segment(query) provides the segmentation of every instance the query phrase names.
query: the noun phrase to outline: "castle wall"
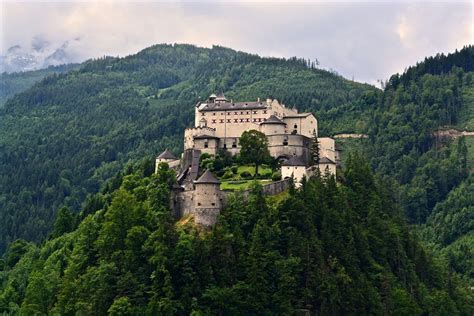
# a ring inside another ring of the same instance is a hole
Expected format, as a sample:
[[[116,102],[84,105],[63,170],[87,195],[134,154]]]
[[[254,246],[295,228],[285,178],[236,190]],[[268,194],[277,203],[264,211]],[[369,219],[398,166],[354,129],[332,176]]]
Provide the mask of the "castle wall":
[[[319,148],[320,156],[321,158],[326,157],[330,159],[335,162],[336,160],[336,156],[335,141],[333,138],[327,137],[320,137],[319,139],[318,137],[319,144],[320,150]]]
[[[172,203],[173,215],[177,218],[181,218],[184,216],[194,213],[194,191],[174,191],[172,197]]]
[[[233,137],[239,137],[244,131],[259,128],[259,124],[271,115],[268,110],[250,110],[220,111],[210,111],[200,112],[199,114],[201,118],[205,118],[207,122],[207,126],[216,130],[215,136],[220,138]]]
[[[329,164],[321,163],[323,164],[319,164],[319,167],[321,175],[325,175],[328,173],[332,175],[336,176],[336,164]]]
[[[197,136],[202,135],[206,135],[215,136],[216,131],[214,129],[207,127],[196,127],[192,128],[189,128],[185,129],[184,134],[184,150],[189,149],[193,149],[194,147],[194,137]]]
[[[285,157],[289,158],[293,156],[300,156],[304,159],[309,159],[310,151],[309,153],[309,148],[311,141],[311,139],[301,135],[281,134],[279,135],[271,135],[267,136],[268,142],[268,147],[271,157]]]
[[[211,155],[216,155],[218,150],[218,140],[213,138],[214,139],[194,139],[194,148],[200,150],[202,154],[203,153],[207,153]]]
[[[305,117],[301,115],[295,116],[283,117],[283,121],[288,125],[286,130],[288,134],[294,133],[295,130],[297,134],[305,135],[304,136],[312,138],[315,130],[317,135],[318,128],[317,123],[317,119],[311,114]]]
[[[308,177],[305,166],[282,166],[281,169],[282,179],[290,178],[293,177],[296,183],[297,182],[301,182],[302,178],[306,175]]]
[[[274,115],[281,119],[285,116],[298,114],[296,113],[298,112],[291,109],[286,107],[282,104],[279,103],[277,99],[271,100],[272,99],[267,99],[267,104],[268,108],[272,113]]]
[[[260,131],[266,135],[269,136],[267,135],[285,134],[286,128],[287,127],[283,124],[264,124],[260,125]]]
[[[204,226],[210,226],[214,225],[217,220],[217,217],[222,207],[221,198],[221,192],[218,184],[196,183],[194,193],[194,217],[195,223]]]

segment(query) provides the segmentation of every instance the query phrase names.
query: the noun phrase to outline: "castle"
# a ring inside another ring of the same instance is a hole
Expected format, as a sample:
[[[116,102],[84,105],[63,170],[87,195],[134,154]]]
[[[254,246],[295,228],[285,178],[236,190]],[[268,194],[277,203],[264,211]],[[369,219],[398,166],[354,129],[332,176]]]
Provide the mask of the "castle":
[[[176,158],[172,153],[166,150],[156,158],[156,168],[160,162],[167,162],[171,168],[175,168],[178,172],[178,184],[173,192],[172,208],[178,218],[192,213],[196,223],[205,226],[212,226],[225,202],[227,194],[220,190],[220,181],[207,169],[200,177],[199,163],[201,154],[217,155],[220,151],[226,151],[233,155],[238,154],[240,150],[239,139],[244,131],[257,130],[265,134],[268,141],[268,148],[271,156],[282,161],[281,172],[282,181],[267,186],[268,195],[285,189],[289,178],[293,178],[297,184],[305,177],[309,177],[318,169],[323,174],[328,174],[336,175],[336,168],[340,160],[340,153],[333,138],[325,137],[318,137],[319,147],[319,165],[314,165],[311,161],[311,145],[318,132],[318,123],[316,117],[310,113],[298,113],[296,108],[288,108],[274,99],[259,100],[251,102],[235,102],[227,99],[222,92],[217,95],[213,94],[204,102],[198,102],[195,107],[195,126],[184,131],[184,151],[181,159]]]

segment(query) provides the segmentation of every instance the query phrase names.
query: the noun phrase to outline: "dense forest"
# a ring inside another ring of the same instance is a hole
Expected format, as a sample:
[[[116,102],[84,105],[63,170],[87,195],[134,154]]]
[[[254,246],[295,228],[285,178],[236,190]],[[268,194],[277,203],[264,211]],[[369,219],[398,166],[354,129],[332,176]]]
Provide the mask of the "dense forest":
[[[186,218],[176,222],[171,216],[168,200],[175,174],[163,163],[156,174],[151,174],[150,162],[128,168],[112,180],[105,190],[95,195],[77,217],[66,208],[60,211],[49,239],[40,246],[18,240],[10,246],[5,258],[5,271],[1,273],[0,311],[25,315],[54,313],[65,315],[85,314],[136,315],[250,315],[273,314],[289,315],[307,311],[320,315],[359,314],[414,315],[425,313],[432,315],[471,315],[474,311],[474,297],[454,273],[449,271],[426,251],[405,222],[402,212],[384,183],[373,176],[366,161],[357,154],[347,160],[342,183],[337,186],[333,177],[314,177],[303,183],[301,190],[290,189],[288,195],[278,200],[265,199],[258,184],[253,187],[251,195],[244,201],[237,192],[220,216],[218,223],[211,231],[200,230]]]
[[[33,241],[42,240],[50,229],[56,213],[64,205],[77,212],[88,194],[97,192],[103,183],[121,169],[127,162],[146,157],[153,157],[168,148],[178,154],[182,151],[183,128],[191,126],[194,114],[193,107],[198,100],[218,90],[226,91],[226,97],[238,100],[256,100],[270,95],[291,106],[296,105],[302,110],[310,110],[319,116],[321,133],[352,131],[365,128],[367,115],[363,115],[375,102],[376,88],[352,82],[327,71],[316,69],[307,60],[264,58],[220,47],[208,49],[187,45],[157,45],[125,58],[105,58],[86,62],[77,70],[49,76],[24,92],[16,95],[8,101],[0,112],[0,254],[8,243],[18,238]]]
[[[67,65],[53,66],[43,69],[33,71],[29,71],[17,73],[0,73],[0,108],[4,105],[7,100],[12,97],[16,94],[22,92],[26,90],[32,86],[37,82],[50,75],[55,74],[64,73],[74,69],[76,69],[80,66],[77,64],[69,64]]]
[[[471,128],[474,117],[474,90],[473,73],[474,47],[470,46],[451,54],[432,56],[388,80],[382,91],[318,69],[308,60],[263,58],[219,47],[204,49],[188,45],[157,45],[132,56],[88,61],[77,70],[48,77],[8,101],[0,115],[0,252],[6,251],[0,265],[0,312],[16,313],[109,314],[286,314],[310,312],[322,314],[473,315],[474,303],[471,289],[474,278],[474,219],[473,200],[474,138],[437,138],[437,131],[444,128]],[[343,132],[365,132],[369,137],[347,146],[339,184],[331,178],[311,178],[300,189],[276,198],[263,198],[257,184],[247,201],[236,194],[211,232],[194,227],[188,217],[177,222],[166,208],[174,174],[163,165],[156,176],[151,158],[167,146],[178,155],[182,148],[182,129],[192,122],[194,102],[217,90],[226,90],[226,96],[235,100],[254,99],[270,95],[318,116],[322,136]],[[350,154],[352,147],[358,147],[362,154]]]

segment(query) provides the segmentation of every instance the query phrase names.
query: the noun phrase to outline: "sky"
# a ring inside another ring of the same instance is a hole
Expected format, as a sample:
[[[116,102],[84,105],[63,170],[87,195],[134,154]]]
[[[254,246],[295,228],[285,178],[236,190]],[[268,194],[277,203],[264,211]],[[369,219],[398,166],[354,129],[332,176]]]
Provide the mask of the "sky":
[[[329,2],[315,1],[287,2],[279,1],[127,1],[19,1],[0,0],[0,54],[4,55],[11,46],[31,47],[39,42],[47,42],[58,47],[67,42],[67,48],[71,61],[80,61],[105,55],[124,56],[135,53],[151,45],[161,43],[189,43],[206,47],[218,45],[264,56],[287,57],[297,56],[319,61],[322,68],[334,70],[347,78],[375,84],[379,79],[385,80],[428,56],[442,52],[447,53],[474,43],[474,5],[472,1],[457,2],[401,1],[333,1]]]

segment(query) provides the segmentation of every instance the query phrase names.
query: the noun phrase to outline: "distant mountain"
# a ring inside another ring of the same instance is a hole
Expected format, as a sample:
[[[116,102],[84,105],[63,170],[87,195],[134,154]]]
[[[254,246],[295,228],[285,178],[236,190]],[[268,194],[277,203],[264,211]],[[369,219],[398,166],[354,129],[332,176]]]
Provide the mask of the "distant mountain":
[[[30,71],[46,68],[50,66],[54,66],[78,62],[79,61],[78,57],[74,51],[70,49],[70,43],[80,41],[79,37],[70,41],[65,41],[59,44],[53,44],[46,40],[40,37],[35,37],[29,46],[25,46],[15,45],[7,49],[6,55],[0,55],[0,73],[4,72],[8,73]]]

